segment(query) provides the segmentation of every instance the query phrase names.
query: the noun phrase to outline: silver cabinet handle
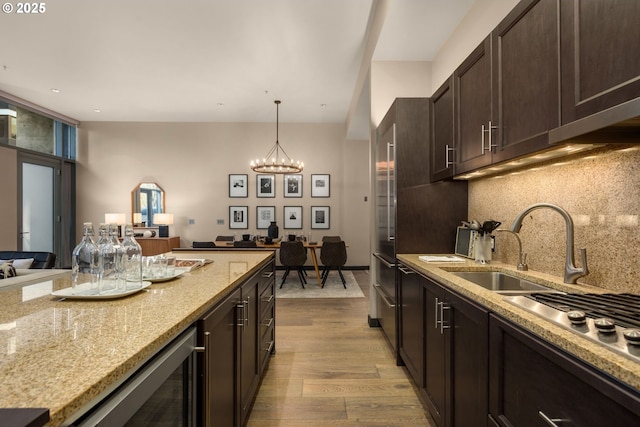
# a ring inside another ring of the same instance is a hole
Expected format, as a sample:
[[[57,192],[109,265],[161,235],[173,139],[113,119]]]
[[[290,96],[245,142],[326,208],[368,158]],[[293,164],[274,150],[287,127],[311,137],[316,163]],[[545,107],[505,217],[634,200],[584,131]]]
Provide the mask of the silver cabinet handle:
[[[240,311],[239,318],[238,316],[236,326],[240,327],[244,327],[245,325],[245,308],[244,301],[242,302],[236,306]]]
[[[451,327],[445,322],[444,317],[444,310],[449,310],[450,306],[447,304],[441,301],[440,306],[440,333],[443,334],[445,329],[449,329]]]
[[[385,304],[389,309],[397,307],[396,306],[396,304],[392,303],[387,297],[382,289],[381,285],[377,284],[374,284],[374,288],[376,288],[376,292],[378,296],[382,299]]]
[[[562,423],[570,421],[571,420],[549,418],[544,412],[540,411],[539,410],[538,414],[548,425],[554,427],[558,427],[558,424],[555,423]]]
[[[449,146],[449,144],[446,144],[445,153],[445,168],[447,168],[455,164],[454,163],[454,162],[449,159],[449,153],[454,151],[454,148]],[[484,148],[484,144],[483,142],[483,146]]]
[[[482,148],[481,154],[482,152],[483,156],[485,151],[490,151],[498,145],[493,144],[492,140],[492,136],[493,130],[497,129],[497,126],[492,125],[491,119],[486,128],[484,124],[481,126],[482,136],[481,140]],[[485,147],[485,133],[488,133],[488,147]]]
[[[449,329],[450,327],[444,320],[444,310],[449,310],[450,306],[443,301],[439,301],[439,299],[435,297],[435,316],[434,329],[440,329],[440,333],[443,334],[445,329]]]
[[[205,377],[211,374],[210,347],[210,332],[204,332],[204,345],[201,347],[195,347],[195,351],[204,353],[205,367]],[[211,385],[207,380],[204,388],[204,392],[205,412],[205,426],[211,426],[210,420],[211,416],[209,403],[210,389]]]
[[[270,353],[272,350],[275,343],[272,339],[269,343],[268,347],[264,350],[268,353]]]
[[[269,304],[273,300],[275,296],[272,294],[267,298],[262,298],[262,302]]]
[[[261,324],[265,327],[268,328],[273,324],[274,320],[274,318],[269,318],[267,322],[266,323],[264,322]]]
[[[263,278],[271,278],[273,275],[274,274],[273,271],[268,271],[270,272],[264,272],[262,275]]]
[[[414,274],[415,274],[415,272],[407,267],[404,266],[399,264],[398,267],[398,268],[402,273],[407,275]]]
[[[388,268],[395,268],[396,266],[396,264],[394,263],[390,263],[378,253],[373,253],[372,255],[377,259],[384,265]]]

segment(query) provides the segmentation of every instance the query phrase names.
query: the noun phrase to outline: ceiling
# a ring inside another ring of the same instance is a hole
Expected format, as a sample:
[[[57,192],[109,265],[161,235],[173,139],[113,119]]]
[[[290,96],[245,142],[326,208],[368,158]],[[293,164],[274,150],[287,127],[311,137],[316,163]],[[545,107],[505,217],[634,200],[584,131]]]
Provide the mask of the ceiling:
[[[267,122],[275,119],[274,99],[281,99],[280,120],[286,122],[324,122],[345,123],[352,103],[362,99],[357,80],[371,60],[430,61],[475,0],[193,0],[181,2],[165,0],[143,1],[119,0],[59,0],[46,3],[46,12],[39,14],[2,13],[0,20],[4,41],[0,54],[0,90],[80,121]],[[370,23],[380,10],[385,10],[383,29],[377,31]],[[372,55],[366,48],[377,39]]]

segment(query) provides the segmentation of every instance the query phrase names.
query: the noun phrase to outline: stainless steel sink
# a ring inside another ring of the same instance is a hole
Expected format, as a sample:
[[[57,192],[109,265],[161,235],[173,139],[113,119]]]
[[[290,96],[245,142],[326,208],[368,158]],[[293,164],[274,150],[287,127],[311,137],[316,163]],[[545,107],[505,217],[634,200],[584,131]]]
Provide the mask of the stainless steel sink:
[[[451,272],[452,274],[469,281],[486,289],[505,295],[513,295],[537,292],[560,292],[551,288],[514,276],[502,272],[484,271],[465,271],[463,272]]]

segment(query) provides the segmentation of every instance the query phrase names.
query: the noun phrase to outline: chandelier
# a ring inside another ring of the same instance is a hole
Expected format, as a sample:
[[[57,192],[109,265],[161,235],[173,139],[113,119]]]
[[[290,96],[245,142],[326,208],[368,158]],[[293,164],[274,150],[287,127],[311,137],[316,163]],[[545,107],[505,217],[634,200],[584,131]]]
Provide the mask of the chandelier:
[[[280,100],[275,100],[277,112],[276,117],[276,142],[266,155],[261,161],[258,159],[251,161],[251,169],[255,172],[262,173],[283,174],[298,173],[302,171],[304,164],[299,161],[294,162],[287,154],[280,144],[278,138],[279,114],[279,108]]]

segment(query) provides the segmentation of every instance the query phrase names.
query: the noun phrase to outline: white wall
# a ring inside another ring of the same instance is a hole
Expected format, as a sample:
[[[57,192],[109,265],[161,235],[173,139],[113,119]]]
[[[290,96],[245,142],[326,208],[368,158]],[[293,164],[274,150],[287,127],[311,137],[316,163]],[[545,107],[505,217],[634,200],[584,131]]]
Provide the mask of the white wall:
[[[256,198],[255,173],[248,168],[250,159],[264,156],[275,142],[275,123],[171,123],[87,122],[80,126],[77,173],[77,219],[80,224],[84,221],[103,222],[105,212],[125,212],[131,221],[131,190],[141,181],[155,181],[166,191],[166,211],[174,214],[175,224],[170,227],[170,234],[181,236],[181,246],[190,247],[193,240],[213,240],[215,236],[234,234],[228,227],[229,205],[248,206],[250,232],[255,232],[255,206],[276,206],[276,217],[281,234],[285,233],[283,221],[283,206],[303,206],[303,232],[310,232],[310,206],[331,206],[330,230],[313,230],[314,240],[324,235],[341,235],[348,244],[349,266],[369,265],[369,238],[365,231],[369,221],[369,209],[363,197],[369,194],[368,141],[344,141],[344,127],[340,124],[296,124],[280,123],[279,142],[291,157],[305,161],[302,198],[283,198],[283,176],[276,176],[276,198]],[[249,174],[249,198],[228,198],[228,174]],[[311,174],[331,174],[331,198],[310,198]],[[224,225],[216,225],[216,219],[224,219]],[[188,224],[188,219],[195,219],[195,224]]]
[[[432,62],[432,79],[430,96],[445,81],[462,62],[515,6],[520,0],[477,0],[456,29],[446,41]]]

